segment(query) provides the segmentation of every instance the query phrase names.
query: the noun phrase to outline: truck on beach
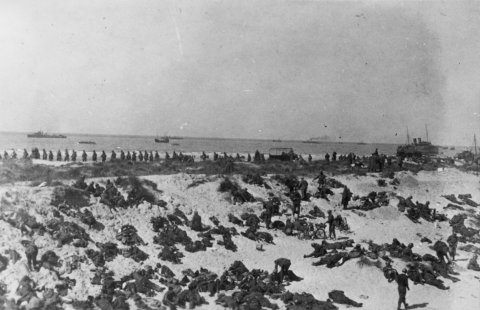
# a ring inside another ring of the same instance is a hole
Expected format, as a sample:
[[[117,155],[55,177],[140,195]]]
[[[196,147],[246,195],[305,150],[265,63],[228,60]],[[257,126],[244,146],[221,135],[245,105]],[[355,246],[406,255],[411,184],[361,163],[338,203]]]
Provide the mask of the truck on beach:
[[[269,159],[271,160],[290,161],[294,160],[298,158],[298,155],[294,153],[293,149],[291,148],[271,148],[269,151]]]

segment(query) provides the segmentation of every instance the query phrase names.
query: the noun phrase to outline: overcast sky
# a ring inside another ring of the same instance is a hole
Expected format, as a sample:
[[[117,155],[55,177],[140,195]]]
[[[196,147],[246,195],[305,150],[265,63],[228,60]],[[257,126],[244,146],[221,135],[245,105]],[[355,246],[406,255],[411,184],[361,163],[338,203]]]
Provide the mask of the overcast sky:
[[[353,2],[243,0],[239,1],[78,0],[0,1],[0,131],[27,131],[46,130],[51,132],[117,134],[157,134],[250,138],[303,139],[327,135],[345,141],[405,142],[407,125],[412,136],[425,137],[425,124],[428,124],[430,139],[437,144],[471,144],[474,132],[480,135],[480,6],[478,1],[432,2],[357,1]]]

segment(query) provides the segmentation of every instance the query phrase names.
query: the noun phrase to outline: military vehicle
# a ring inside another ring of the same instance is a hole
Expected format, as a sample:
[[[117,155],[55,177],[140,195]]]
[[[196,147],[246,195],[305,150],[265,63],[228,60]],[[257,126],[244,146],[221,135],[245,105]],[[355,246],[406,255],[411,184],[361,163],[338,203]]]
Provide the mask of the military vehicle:
[[[291,148],[271,148],[269,151],[269,158],[270,160],[291,161],[297,159],[298,159],[298,155],[294,153],[293,149]]]

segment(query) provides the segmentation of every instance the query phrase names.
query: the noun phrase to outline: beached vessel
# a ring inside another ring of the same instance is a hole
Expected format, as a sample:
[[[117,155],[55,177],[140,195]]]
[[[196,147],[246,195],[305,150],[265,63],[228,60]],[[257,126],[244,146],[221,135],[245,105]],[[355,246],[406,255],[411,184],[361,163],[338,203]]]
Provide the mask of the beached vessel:
[[[93,141],[79,141],[78,144],[87,144],[94,145],[97,143]]]
[[[64,135],[48,134],[48,133],[41,131],[39,131],[32,134],[27,134],[27,137],[30,138],[68,138]]]
[[[430,156],[434,156],[439,154],[439,147],[432,144],[428,139],[428,130],[426,126],[426,135],[427,141],[424,141],[420,138],[413,138],[413,143],[410,143],[410,139],[407,127],[407,144],[398,146],[397,151],[397,155],[401,157],[415,157]]]

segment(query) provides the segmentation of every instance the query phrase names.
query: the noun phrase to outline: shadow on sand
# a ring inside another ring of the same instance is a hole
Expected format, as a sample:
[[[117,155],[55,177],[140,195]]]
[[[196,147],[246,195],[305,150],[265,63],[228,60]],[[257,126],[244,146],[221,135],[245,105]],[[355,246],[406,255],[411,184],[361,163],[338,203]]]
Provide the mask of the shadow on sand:
[[[429,304],[427,303],[420,303],[422,304],[418,304],[408,305],[409,306],[405,309],[411,309],[424,308]]]

